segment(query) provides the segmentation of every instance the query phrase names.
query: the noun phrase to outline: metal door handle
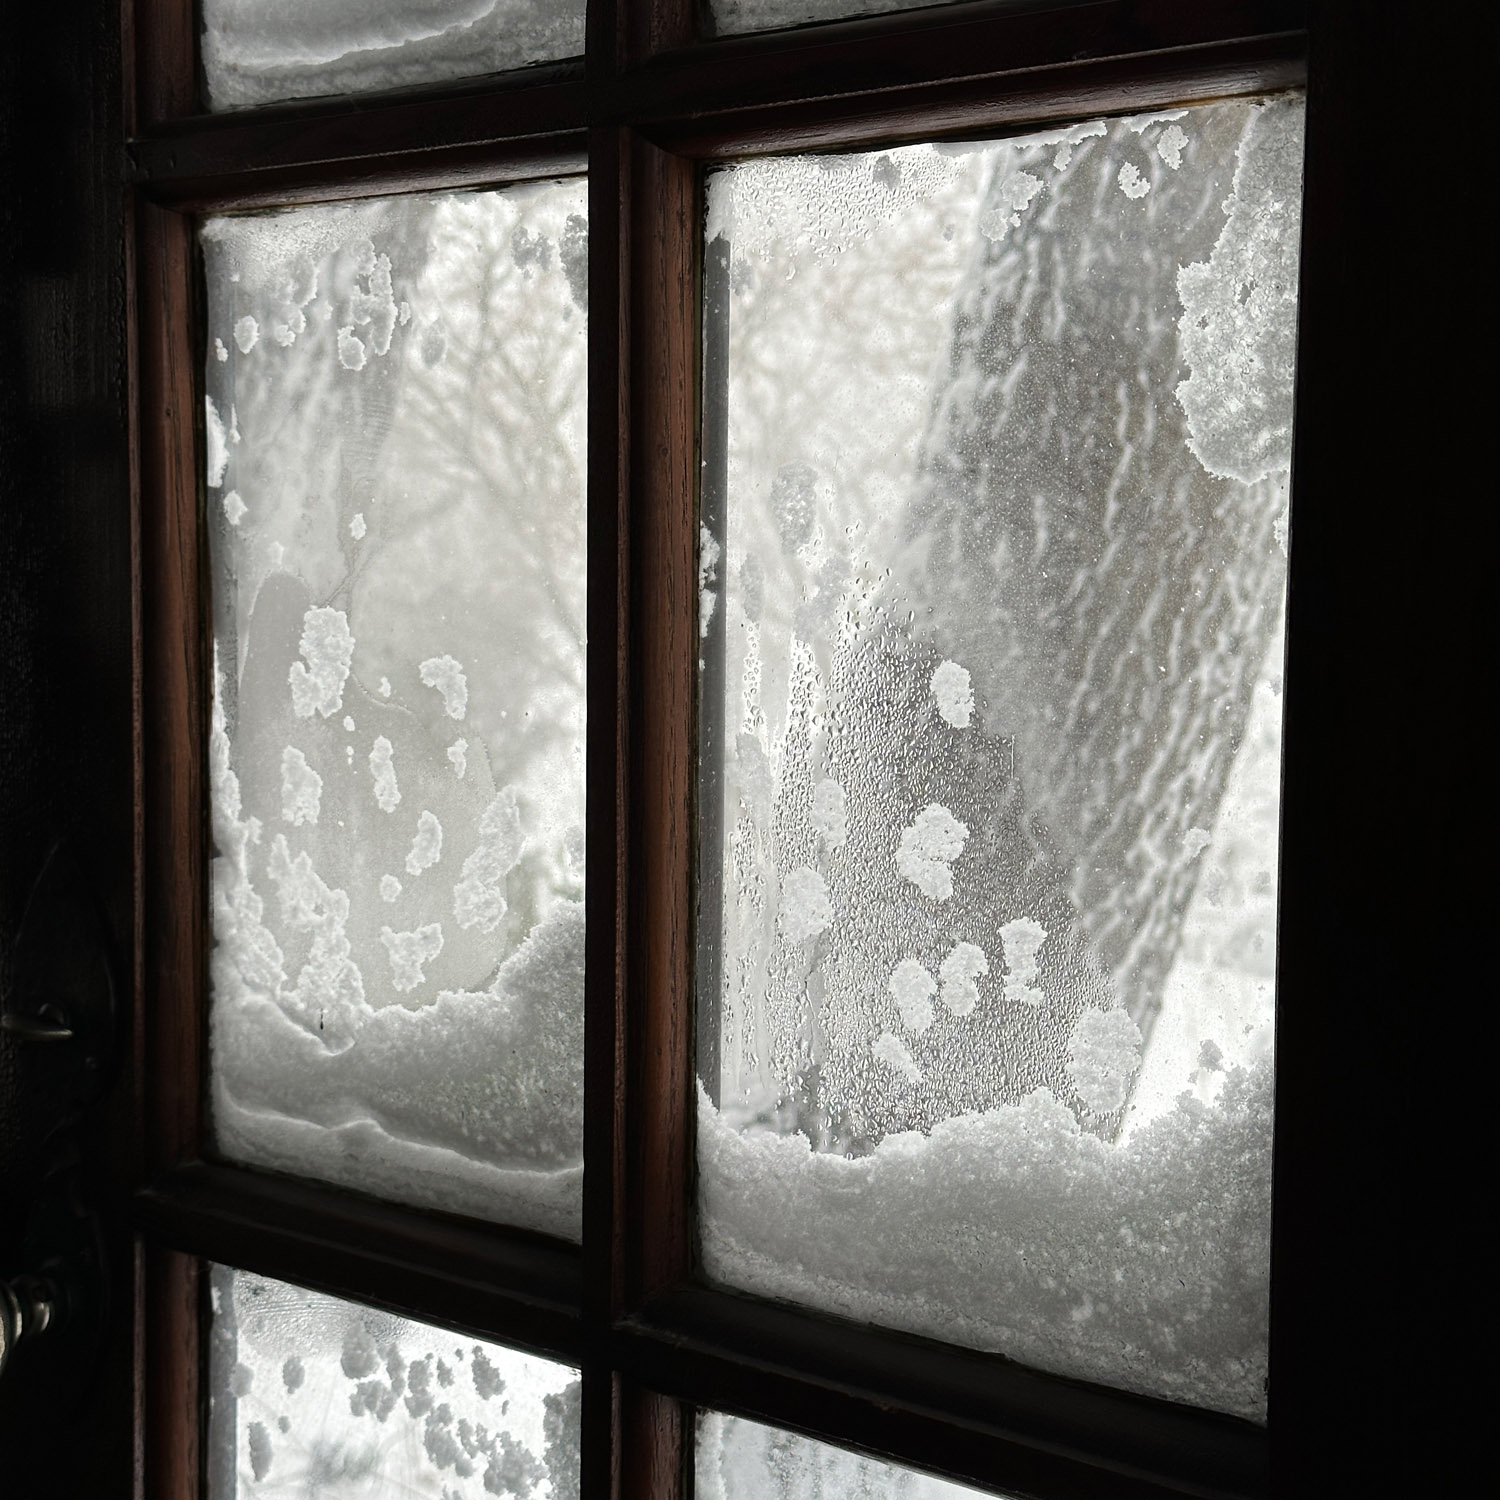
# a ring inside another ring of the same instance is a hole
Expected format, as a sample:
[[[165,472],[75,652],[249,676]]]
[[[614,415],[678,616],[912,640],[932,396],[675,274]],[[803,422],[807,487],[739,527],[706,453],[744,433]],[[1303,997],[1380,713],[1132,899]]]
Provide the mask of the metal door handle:
[[[33,1339],[44,1333],[53,1321],[57,1306],[57,1290],[48,1279],[31,1276],[22,1276],[9,1280],[0,1279],[0,1377],[2,1377],[16,1347],[24,1340]]]

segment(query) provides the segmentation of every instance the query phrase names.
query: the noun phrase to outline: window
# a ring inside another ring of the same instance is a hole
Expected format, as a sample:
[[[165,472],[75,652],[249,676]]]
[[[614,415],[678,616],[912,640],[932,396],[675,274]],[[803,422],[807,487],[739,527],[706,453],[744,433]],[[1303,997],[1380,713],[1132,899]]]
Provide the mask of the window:
[[[1323,1192],[1353,1152],[1320,1094],[1337,1048],[1310,1005],[1285,1016],[1279,1121],[1305,1153],[1279,1159],[1270,1435],[1209,1415],[1054,1379],[992,1359],[714,1290],[694,1280],[691,1133],[698,502],[700,183],[704,163],[793,149],[842,149],[972,136],[1310,83],[1309,285],[1331,300],[1303,304],[1303,425],[1299,501],[1343,482],[1318,435],[1354,428],[1331,393],[1340,337],[1356,326],[1326,248],[1347,208],[1334,162],[1355,127],[1318,108],[1319,67],[1337,80],[1354,21],[1318,19],[1309,34],[1300,4],[1122,4],[1074,6],[976,4],[698,42],[689,7],[591,6],[586,68],[569,61],[385,96],[310,101],[212,117],[200,113],[192,6],[137,6],[138,112],[132,127],[139,484],[142,1034],[135,1065],[147,1116],[137,1213],[145,1272],[139,1318],[146,1374],[145,1493],[188,1496],[196,1485],[206,1260],[542,1352],[583,1369],[583,1492],[675,1495],[686,1483],[693,1405],[797,1430],[1015,1495],[1263,1493],[1273,1465],[1300,1489],[1316,1423],[1352,1428],[1315,1399],[1320,1371],[1356,1368],[1359,1319],[1318,1306],[1354,1230],[1332,1233]],[[211,670],[203,595],[195,217],[246,208],[548,179],[588,169],[590,207],[588,1032],[582,1249],[227,1165],[206,1152],[203,1114],[207,928],[206,772]],[[1283,897],[1283,970],[1305,991],[1333,979],[1327,941],[1314,931],[1323,846],[1314,802],[1335,767],[1322,749],[1333,712],[1293,701],[1286,821],[1293,859]],[[1309,696],[1320,682],[1317,653],[1343,642],[1312,591],[1304,616]],[[1314,508],[1301,564],[1339,580],[1352,576]],[[1298,562],[1293,560],[1293,690],[1296,683]]]

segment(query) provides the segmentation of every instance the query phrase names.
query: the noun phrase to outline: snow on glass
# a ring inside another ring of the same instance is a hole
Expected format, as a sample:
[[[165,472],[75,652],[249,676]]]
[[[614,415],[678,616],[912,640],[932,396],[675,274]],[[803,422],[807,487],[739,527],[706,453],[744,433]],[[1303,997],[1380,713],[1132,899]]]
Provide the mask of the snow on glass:
[[[722,848],[722,910],[702,912],[707,1047],[698,1145],[704,1266],[720,1282],[1016,1357],[1038,1367],[1264,1420],[1265,1402],[1282,625],[1301,167],[1301,99],[1282,96],[1095,123],[1002,142],[745,163],[709,180],[709,263],[728,266],[728,312],[706,364],[728,382],[727,524],[717,536],[702,655],[721,696],[723,765],[704,768]]]
[[[202,0],[202,58],[210,108],[225,110],[289,99],[383,89],[465,78],[583,53],[584,0]],[[258,337],[254,314],[247,314],[219,336],[227,347],[232,337],[243,353]]]
[[[235,1159],[576,1238],[580,1227],[582,1084],[586,185],[577,180],[501,192],[410,198],[207,221],[202,231],[210,322],[206,409],[209,496],[234,493],[234,507],[210,504],[215,652],[210,756],[214,823],[213,1114],[220,1148]]]
[[[511,1497],[515,1500],[577,1500],[579,1493],[581,1384],[576,1369],[227,1267],[215,1266],[211,1282],[209,1445],[209,1500],[271,1500],[275,1497],[324,1500],[453,1500],[464,1495]]]
[[[697,1421],[693,1491],[698,1500],[975,1500],[987,1493],[855,1453],[775,1427],[714,1412],[702,1412]]]
[[[708,8],[715,32],[724,35],[785,28],[851,17],[922,8],[932,8],[953,0],[927,0],[926,5],[910,0],[709,0]]]

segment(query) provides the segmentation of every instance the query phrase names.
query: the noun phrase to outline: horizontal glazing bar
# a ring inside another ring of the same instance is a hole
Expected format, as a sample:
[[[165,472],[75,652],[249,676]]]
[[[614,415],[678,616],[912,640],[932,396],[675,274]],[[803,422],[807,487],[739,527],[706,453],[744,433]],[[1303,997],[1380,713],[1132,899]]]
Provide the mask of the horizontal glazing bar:
[[[712,157],[870,143],[1127,110],[1297,85],[1306,76],[1301,0],[1260,0],[1204,13],[1201,7],[1113,4],[1085,7],[1086,16],[963,6],[699,44],[660,55],[622,77],[589,86],[575,65],[444,92],[321,101],[225,116],[195,117],[159,127],[129,144],[129,175],[148,196],[177,207],[240,207],[401,190],[403,185],[462,186],[551,175],[581,167],[587,126],[630,125],[682,155]]]

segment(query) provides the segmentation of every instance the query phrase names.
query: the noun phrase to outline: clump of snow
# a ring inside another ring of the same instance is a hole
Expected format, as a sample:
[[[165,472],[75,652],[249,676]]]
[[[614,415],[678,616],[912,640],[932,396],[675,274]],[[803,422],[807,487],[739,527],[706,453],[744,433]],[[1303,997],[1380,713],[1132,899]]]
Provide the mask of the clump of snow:
[[[380,937],[389,955],[394,987],[401,992],[409,992],[425,982],[424,965],[438,956],[443,947],[443,934],[440,924],[432,923],[411,931],[398,932],[385,925],[380,929]]]
[[[841,784],[830,778],[823,778],[814,786],[810,816],[812,827],[828,850],[838,850],[847,840],[847,800]]]
[[[409,874],[419,875],[437,863],[441,856],[443,841],[443,833],[440,821],[430,810],[423,810],[419,815],[417,828],[411,848],[406,859],[406,868]]]
[[[388,677],[382,676],[379,681],[377,690],[381,697],[388,698],[391,696],[393,689]]]
[[[283,751],[281,765],[282,816],[284,820],[296,826],[318,823],[323,784],[322,779],[308,763],[303,751],[288,745]]]
[[[356,372],[364,368],[368,359],[366,344],[353,332],[352,325],[339,329],[337,341],[337,351],[339,362],[346,370]]]
[[[212,397],[205,397],[205,437],[206,441],[205,468],[206,483],[211,488],[217,488],[222,485],[229,461],[228,434]]]
[[[260,331],[257,319],[252,315],[246,314],[235,323],[233,333],[236,344],[242,353],[248,354],[254,347],[258,340]]]
[[[1188,446],[1210,474],[1254,482],[1289,469],[1299,260],[1304,115],[1300,99],[1263,103],[1254,113],[1241,144],[1230,198],[1225,202],[1226,222],[1208,262],[1183,266],[1177,277],[1183,312],[1178,326],[1181,357],[1192,373],[1175,391],[1188,422]]]
[[[329,607],[306,610],[300,642],[301,662],[293,662],[288,674],[294,711],[300,717],[309,717],[315,712],[326,718],[341,709],[343,691],[352,663],[354,643],[345,612]]]
[[[462,929],[477,927],[484,932],[493,931],[508,908],[503,889],[505,877],[519,861],[525,843],[515,791],[507,788],[491,801],[481,819],[479,845],[463,864],[459,880],[454,889],[453,911]]]
[[[443,698],[445,711],[450,718],[462,720],[467,712],[468,694],[467,678],[460,663],[449,654],[423,660],[419,667],[420,679],[424,685],[438,689]]]
[[[345,731],[351,733],[355,732],[357,726],[355,721],[351,715],[345,715],[342,721],[342,725]]]
[[[1232,1073],[1213,1109],[1187,1098],[1121,1146],[1081,1130],[1072,1112],[1042,1089],[1017,1104],[945,1119],[927,1134],[902,1132],[860,1158],[815,1152],[802,1134],[740,1133],[699,1092],[699,1215],[705,1271],[713,1279],[757,1294],[803,1302],[836,1314],[999,1353],[1056,1373],[1265,1420],[1273,1081],[1267,1064]]]
[[[213,349],[216,360],[222,363],[227,362],[228,358],[228,351],[222,340],[216,337],[213,342]]]
[[[1004,987],[1005,999],[1040,1006],[1045,996],[1033,985],[1038,975],[1037,954],[1048,935],[1047,930],[1032,918],[1018,918],[1004,925],[999,931],[1007,970]]]
[[[962,729],[969,727],[975,704],[969,671],[956,663],[945,659],[934,672],[931,683],[940,716],[952,727]]]
[[[870,1047],[873,1056],[910,1082],[919,1084],[923,1078],[922,1070],[915,1061],[909,1047],[903,1039],[888,1031],[884,1031]]]
[[[1019,227],[1022,215],[1043,185],[1042,180],[1028,172],[1016,170],[1004,177],[995,187],[994,195],[998,202],[981,216],[978,225],[981,234],[988,239],[997,241],[1004,238],[1009,228]]]
[[[369,767],[374,780],[374,793],[377,803],[384,812],[392,813],[401,800],[394,762],[394,747],[389,739],[382,735],[376,738],[369,756]]]
[[[907,958],[897,965],[888,982],[889,989],[895,1001],[903,1025],[914,1034],[921,1035],[932,1025],[934,1013],[931,996],[937,991],[937,984],[924,966],[915,959]]]
[[[1072,1079],[1079,1098],[1090,1113],[1103,1116],[1117,1110],[1124,1104],[1130,1080],[1139,1067],[1142,1042],[1141,1033],[1128,1013],[1122,1007],[1106,1011],[1092,1008],[1083,1012],[1075,1024],[1069,1039],[1068,1073]]]
[[[223,501],[223,507],[225,515],[230,525],[238,527],[248,512],[248,508],[237,490],[230,490],[225,495]]]
[[[721,553],[720,545],[705,525],[700,527],[699,578],[700,596],[700,638],[706,637],[717,601],[717,593],[711,586],[716,580],[718,563]]]
[[[350,519],[349,530],[352,537],[357,540],[363,539],[367,533],[367,524],[363,512],[358,512]]]
[[[1125,163],[1120,169],[1118,176],[1118,185],[1127,198],[1134,200],[1144,197],[1150,192],[1151,185],[1148,179],[1144,178],[1138,168],[1132,163]]]
[[[398,878],[393,875],[387,874],[382,876],[379,885],[381,899],[388,903],[393,903],[400,895],[402,891],[402,885]]]
[[[897,870],[934,901],[948,900],[953,893],[952,864],[962,852],[970,830],[944,806],[934,803],[919,812],[911,825],[902,832],[896,855]]]
[[[979,999],[977,979],[989,973],[988,959],[983,950],[971,942],[959,941],[938,968],[942,984],[940,1000],[954,1016],[967,1016],[973,1012]]]
[[[828,928],[834,919],[828,884],[821,874],[807,865],[791,871],[782,883],[778,920],[788,942],[799,943],[816,936]]]
[[[447,758],[452,765],[456,776],[462,778],[466,771],[468,743],[465,738],[459,737],[446,751]]]
[[[1158,154],[1168,167],[1175,171],[1181,168],[1182,161],[1182,151],[1188,143],[1188,137],[1178,124],[1172,123],[1161,135],[1157,143]]]

